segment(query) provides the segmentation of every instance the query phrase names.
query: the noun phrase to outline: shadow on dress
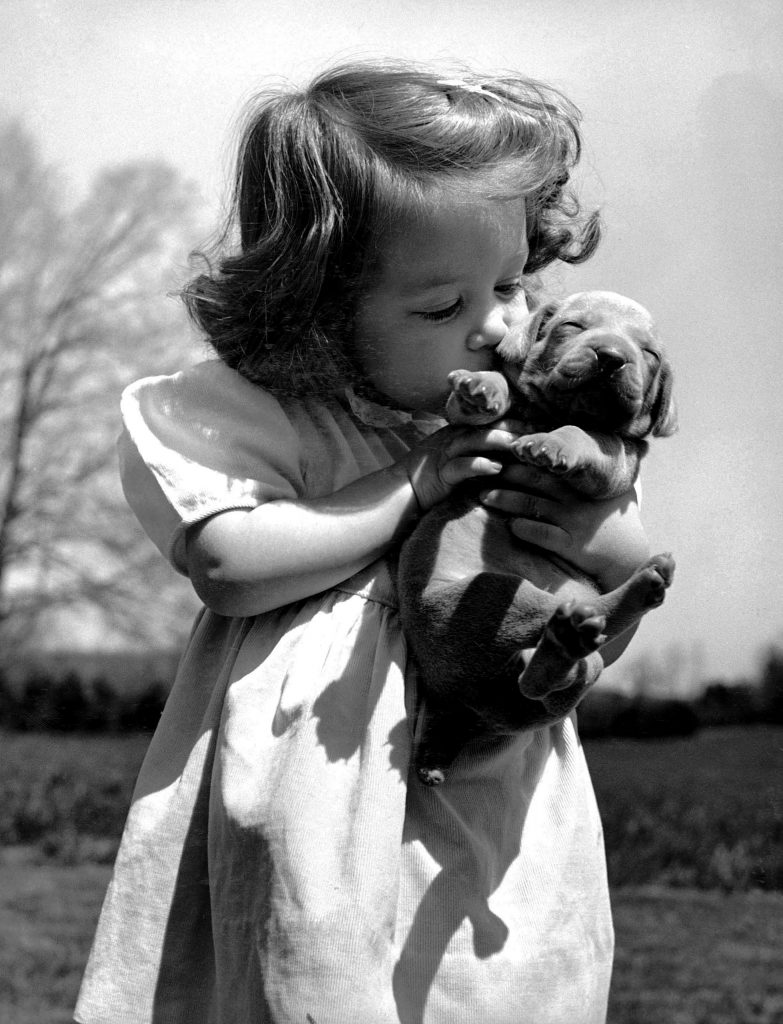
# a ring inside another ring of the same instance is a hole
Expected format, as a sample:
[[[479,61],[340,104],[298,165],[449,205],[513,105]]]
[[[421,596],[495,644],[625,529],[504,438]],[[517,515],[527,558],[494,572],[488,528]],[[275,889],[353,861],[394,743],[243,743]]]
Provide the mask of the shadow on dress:
[[[527,795],[535,788],[541,769],[520,779],[520,800],[500,803],[500,789],[489,782],[475,795],[479,778],[491,774],[495,765],[499,773],[523,757],[518,737],[483,743],[472,742],[455,763],[454,770],[444,786],[433,789],[423,785],[412,771],[409,783],[409,814],[404,843],[418,843],[427,856],[442,866],[417,908],[393,975],[394,992],[401,1024],[421,1024],[432,985],[451,942],[467,919],[472,929],[472,954],[481,961],[502,952],[510,933],[507,924],[491,908],[488,902],[518,855],[528,807]],[[417,834],[413,830],[423,822],[428,827]]]
[[[341,674],[326,684],[312,706],[311,713],[317,720],[317,736],[330,762],[349,760],[361,751],[367,739],[368,726],[376,712],[383,687],[372,687],[362,696],[361,681],[367,677],[383,679],[388,671],[386,665],[376,665],[376,652],[383,645],[391,667],[404,678],[405,695],[399,706],[399,719],[389,730],[385,745],[388,749],[389,764],[404,782],[407,778],[410,761],[412,734],[409,722],[414,685],[405,664],[407,649],[402,637],[397,608],[396,594],[388,561],[381,559],[335,589],[350,599],[360,596],[366,603],[356,629],[352,653]]]

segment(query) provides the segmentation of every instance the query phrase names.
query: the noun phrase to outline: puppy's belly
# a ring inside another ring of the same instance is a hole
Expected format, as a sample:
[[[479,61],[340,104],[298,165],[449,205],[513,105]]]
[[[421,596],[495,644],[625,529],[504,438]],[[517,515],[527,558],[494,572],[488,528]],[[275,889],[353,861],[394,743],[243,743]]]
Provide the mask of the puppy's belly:
[[[599,592],[595,582],[581,573],[573,566],[537,548],[516,541],[510,532],[507,518],[482,507],[475,505],[463,508],[461,514],[441,522],[434,522],[431,534],[420,539],[431,544],[436,552],[425,589],[445,583],[462,582],[481,573],[493,573],[515,576],[558,600],[594,598]]]

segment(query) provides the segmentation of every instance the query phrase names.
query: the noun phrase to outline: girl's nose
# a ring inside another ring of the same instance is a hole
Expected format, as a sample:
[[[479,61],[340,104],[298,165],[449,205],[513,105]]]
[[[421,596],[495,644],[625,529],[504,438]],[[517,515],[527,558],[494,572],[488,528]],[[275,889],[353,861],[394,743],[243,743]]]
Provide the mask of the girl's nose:
[[[498,304],[491,308],[478,326],[472,330],[467,339],[468,350],[475,351],[485,347],[496,347],[504,338],[508,329],[507,317],[509,312],[505,306]]]

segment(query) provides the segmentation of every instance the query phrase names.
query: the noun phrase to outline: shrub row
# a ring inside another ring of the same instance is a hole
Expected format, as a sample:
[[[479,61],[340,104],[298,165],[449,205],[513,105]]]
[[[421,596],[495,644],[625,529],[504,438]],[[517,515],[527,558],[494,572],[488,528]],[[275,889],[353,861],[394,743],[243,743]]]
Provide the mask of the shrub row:
[[[76,673],[71,672],[58,679],[41,672],[33,672],[20,687],[13,687],[0,675],[0,727],[10,731],[105,732],[154,731],[166,701],[167,688],[161,680],[152,680],[135,693],[121,694],[101,677],[84,684]]]
[[[689,736],[702,727],[783,723],[783,703],[777,699],[777,691],[757,685],[714,683],[706,686],[700,696],[693,700],[670,698],[656,698],[643,695],[629,696],[613,690],[597,688],[586,697],[579,709],[580,733],[586,737],[604,737],[651,738]],[[779,690],[783,695],[783,678]]]
[[[766,675],[757,685],[714,683],[706,686],[700,696],[692,701],[625,695],[616,691],[597,688],[580,705],[580,732],[587,737],[608,736],[646,738],[690,735],[700,728],[718,725],[744,725],[758,722],[783,724],[783,661],[768,663]],[[153,731],[160,717],[167,697],[168,687],[162,680],[154,679],[133,693],[121,693],[102,676],[86,683],[73,671],[59,678],[36,670],[19,686],[11,686],[0,672],[0,727],[10,731],[97,732]]]

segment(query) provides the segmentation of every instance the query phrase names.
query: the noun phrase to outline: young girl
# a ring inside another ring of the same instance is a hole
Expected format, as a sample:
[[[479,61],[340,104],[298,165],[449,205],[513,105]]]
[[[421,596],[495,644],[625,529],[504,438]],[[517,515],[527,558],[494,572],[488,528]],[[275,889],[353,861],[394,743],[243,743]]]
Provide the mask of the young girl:
[[[261,1024],[506,1024],[597,1024],[604,1019],[613,952],[600,822],[572,716],[551,727],[467,748],[443,788],[427,789],[408,773],[417,688],[400,629],[391,570],[396,546],[423,512],[468,478],[487,478],[482,500],[508,514],[513,532],[570,560],[611,588],[648,554],[633,495],[603,506],[576,501],[566,487],[521,464],[502,471],[514,425],[454,430],[439,420],[449,370],[487,368],[507,329],[526,314],[526,277],[556,259],[574,262],[589,256],[599,238],[595,217],[583,219],[566,183],[579,153],[578,113],[559,93],[519,77],[445,80],[418,68],[358,65],[325,73],[303,92],[274,95],[252,112],[241,145],[236,188],[237,248],[187,289],[186,301],[220,357],[173,376],[141,380],[123,394],[122,474],[128,500],[153,540],[204,600],[167,705],[142,769],[75,1015],[83,1024]]]

